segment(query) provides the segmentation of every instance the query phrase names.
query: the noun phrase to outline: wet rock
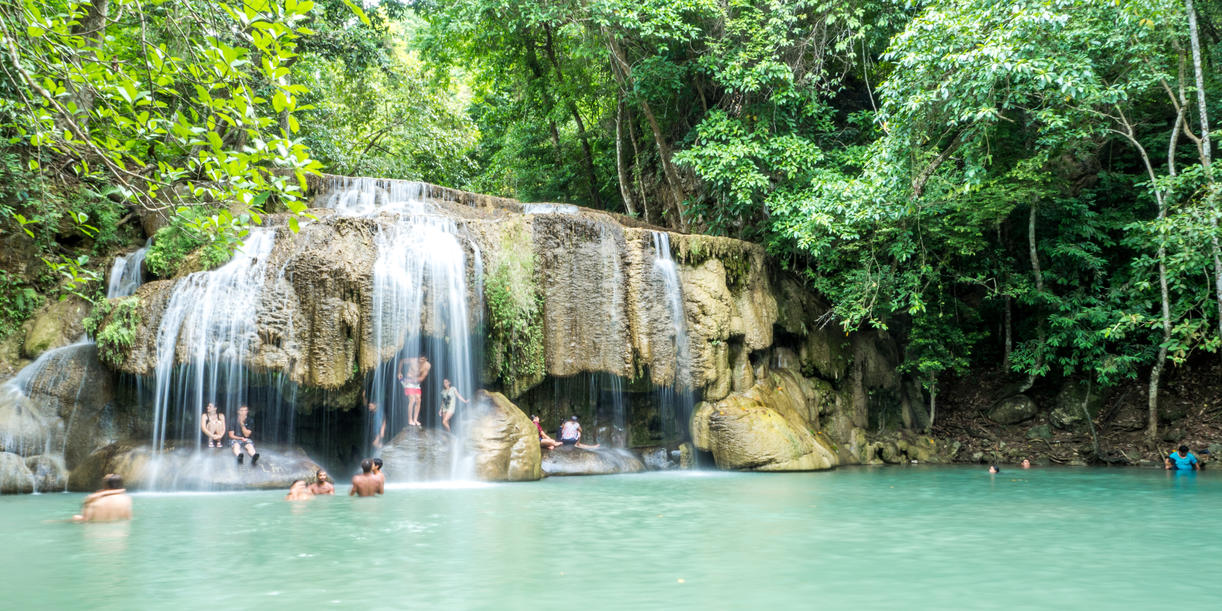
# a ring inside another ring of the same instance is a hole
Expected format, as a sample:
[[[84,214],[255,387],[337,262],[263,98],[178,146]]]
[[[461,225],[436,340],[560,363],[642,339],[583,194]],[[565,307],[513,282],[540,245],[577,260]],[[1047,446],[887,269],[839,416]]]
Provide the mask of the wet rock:
[[[673,468],[674,464],[670,458],[670,453],[664,448],[655,448],[640,452],[641,460],[648,469],[653,470],[667,470]],[[547,470],[545,464],[545,471]]]
[[[114,422],[106,422],[108,408],[112,406],[115,387],[114,374],[99,362],[95,345],[90,342],[67,346],[46,354],[35,366],[40,368],[33,372],[26,390],[30,402],[39,406],[46,414],[57,418],[63,433],[57,452],[62,449],[67,469],[71,469],[96,449],[117,440],[118,428]],[[129,436],[143,431],[125,430]]]
[[[838,458],[825,439],[818,438],[809,428],[803,414],[807,409],[806,395],[793,384],[798,377],[790,372],[772,372],[745,393],[734,393],[722,401],[702,403],[692,416],[691,429],[695,448],[711,452],[718,467],[731,470],[794,471],[828,469],[838,465]]]
[[[84,334],[83,321],[92,307],[80,297],[71,296],[63,301],[49,301],[26,326],[27,330],[22,347],[22,354],[28,358],[36,358],[47,350],[71,344]]]
[[[1087,428],[1087,417],[1097,418],[1103,406],[1105,397],[1102,393],[1098,392],[1096,387],[1088,382],[1076,381],[1068,381],[1057,394],[1053,402],[1054,407],[1049,414],[1049,421],[1053,427],[1063,430],[1076,431]]]
[[[1047,424],[1041,424],[1032,427],[1027,431],[1026,436],[1027,439],[1034,440],[1038,439],[1049,440],[1052,438],[1052,434],[1051,427]]]
[[[465,410],[462,422],[466,449],[474,457],[474,472],[476,477],[485,481],[531,481],[540,479],[543,475],[537,429],[531,420],[501,393],[482,391],[477,392],[472,400],[470,409]]]
[[[1028,396],[1019,394],[1008,397],[1000,401],[989,410],[987,417],[994,422],[1005,425],[1017,424],[1034,418],[1038,411],[1036,404]]]
[[[645,470],[645,464],[628,450],[608,448],[582,449],[571,446],[563,446],[543,452],[542,469],[548,476],[565,475],[596,475],[639,472]]]
[[[24,459],[19,455],[9,452],[0,452],[0,494],[27,494],[33,492],[35,480],[33,475],[27,467]]]
[[[0,386],[0,451],[11,453],[25,457],[42,454],[61,447],[63,442],[63,429],[62,422],[58,417],[24,395],[11,385]]]
[[[52,455],[38,455],[26,459],[25,464],[30,471],[34,480],[35,491],[40,492],[64,491],[67,484],[67,470],[61,457]]]
[[[442,430],[408,426],[383,447],[380,456],[384,462],[383,471],[386,475],[388,482],[405,482],[449,479],[456,476],[454,472],[457,467],[454,460],[456,437]]]
[[[103,477],[110,472],[120,475],[128,489],[155,490],[227,490],[250,489],[287,489],[294,480],[313,478],[319,466],[299,448],[274,444],[255,444],[261,456],[257,465],[251,465],[249,456],[245,457],[244,464],[238,464],[229,448],[201,448],[197,451],[195,446],[171,447],[157,455],[149,445],[120,442],[104,447],[89,455],[69,476],[68,488],[75,491],[92,491],[98,488]]]

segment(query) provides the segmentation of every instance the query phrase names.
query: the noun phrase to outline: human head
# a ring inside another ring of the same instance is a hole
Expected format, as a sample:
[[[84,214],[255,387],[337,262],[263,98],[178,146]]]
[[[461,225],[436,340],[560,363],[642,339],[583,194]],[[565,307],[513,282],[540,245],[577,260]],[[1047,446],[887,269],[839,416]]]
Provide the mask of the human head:
[[[531,420],[534,422],[539,422],[539,418],[538,415],[533,415],[532,413],[531,418]]]
[[[215,404],[210,402],[211,403],[208,403],[206,407],[206,411],[210,412],[214,412],[217,409]]]
[[[382,458],[372,458],[373,465],[377,471],[381,471],[383,464]]]
[[[365,459],[361,462],[361,466],[363,473],[367,474],[371,473],[373,466],[373,461],[369,459]]]
[[[372,412],[376,411],[378,408],[377,402],[369,402],[368,407],[369,411]]]
[[[990,465],[989,470],[990,473],[996,473],[1000,472],[1000,469],[995,465]]]
[[[290,492],[298,490],[305,487],[305,481],[299,479],[293,481],[290,486]]]
[[[448,389],[451,387],[451,381],[447,378],[443,378],[443,388]]]
[[[328,480],[328,475],[324,470],[320,469],[316,471],[316,479],[319,484]]]
[[[249,411],[248,406],[244,405],[239,407],[237,414],[238,413],[239,418],[242,418],[248,415]]]
[[[423,364],[428,362],[428,358],[424,355],[420,355],[418,358],[419,363]]]
[[[122,489],[124,486],[121,476],[111,473],[104,476],[103,481],[104,488],[109,489]]]
[[[578,421],[578,416],[574,415],[572,417],[571,415],[571,420],[575,422]]]
[[[1021,461],[1021,466],[1025,468],[1029,467],[1030,463],[1029,459],[1025,458]]]
[[[1189,451],[1189,449],[1187,445],[1183,445],[1179,446],[1178,450],[1181,455],[1186,455]]]

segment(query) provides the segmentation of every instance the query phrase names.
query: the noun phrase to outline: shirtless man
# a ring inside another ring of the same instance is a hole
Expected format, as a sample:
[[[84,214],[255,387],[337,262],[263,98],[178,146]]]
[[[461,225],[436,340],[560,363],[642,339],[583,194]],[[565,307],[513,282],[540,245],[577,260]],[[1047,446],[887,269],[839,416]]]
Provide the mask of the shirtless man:
[[[330,480],[328,474],[323,470],[319,469],[316,473],[316,481],[308,487],[310,492],[316,495],[334,495],[334,486]]]
[[[81,514],[73,516],[73,521],[80,522],[105,522],[127,520],[132,519],[132,504],[131,497],[126,494],[121,477],[113,473],[104,476],[102,489],[86,497],[82,505]]]
[[[373,462],[371,459],[364,459],[361,464],[363,472],[354,476],[353,478],[349,496],[355,496],[368,497],[384,493],[384,485],[381,479],[372,474]]]
[[[381,458],[376,457],[372,459],[373,467],[372,474],[379,479],[383,486],[385,482],[385,476],[382,471],[383,462]]]
[[[400,383],[403,387],[405,396],[408,400],[408,413],[409,419],[408,426],[418,426],[417,418],[422,391],[419,374],[418,359],[406,358],[400,360],[398,378]]]
[[[219,448],[224,446],[223,440],[226,434],[226,427],[223,413],[218,413],[214,403],[209,403],[206,408],[202,416],[201,429],[204,435],[208,440],[208,447],[213,448]]]
[[[542,448],[550,450],[562,444],[549,436],[545,433],[542,427],[538,415],[532,415],[531,419],[537,428],[538,432],[540,445]]]
[[[228,433],[232,450],[239,464],[244,462],[243,448],[251,457],[251,466],[256,465],[260,455],[256,452],[251,439],[252,432],[247,421],[249,408],[244,405],[239,408],[237,417],[232,428]]]
[[[577,415],[573,415],[570,420],[565,422],[562,426],[560,434],[561,438],[561,445],[572,445],[577,448],[586,449],[597,449],[601,444],[588,445],[580,443],[580,439],[582,434],[582,429],[579,423]]]
[[[307,486],[304,480],[296,480],[292,483],[288,493],[284,499],[290,501],[310,500],[315,496]]]
[[[441,402],[442,406],[438,413],[442,418],[442,424],[447,431],[450,431],[450,421],[455,411],[457,400],[469,404],[469,400],[461,396],[448,378],[443,378],[443,390],[441,394]]]

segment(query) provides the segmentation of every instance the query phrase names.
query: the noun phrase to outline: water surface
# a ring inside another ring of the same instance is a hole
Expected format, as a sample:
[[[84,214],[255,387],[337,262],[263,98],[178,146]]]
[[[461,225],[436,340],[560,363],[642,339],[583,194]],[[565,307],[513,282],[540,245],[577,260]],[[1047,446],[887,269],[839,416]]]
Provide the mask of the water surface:
[[[1178,475],[1153,470],[1039,469],[989,475],[979,468],[892,467],[796,474],[666,473],[547,480],[529,484],[450,484],[395,487],[379,499],[321,498],[305,503],[285,503],[281,493],[136,494],[136,520],[127,524],[79,525],[45,521],[74,514],[83,494],[0,497],[0,571],[7,608],[215,609],[316,607],[493,609],[924,608],[1214,608],[1222,593],[1217,576],[1222,570],[1222,475],[1212,472]]]

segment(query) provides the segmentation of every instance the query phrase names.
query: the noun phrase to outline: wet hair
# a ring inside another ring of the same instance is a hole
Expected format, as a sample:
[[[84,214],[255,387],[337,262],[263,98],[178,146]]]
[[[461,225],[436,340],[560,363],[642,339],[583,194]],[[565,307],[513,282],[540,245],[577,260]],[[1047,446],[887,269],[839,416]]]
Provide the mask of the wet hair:
[[[381,469],[383,465],[383,462],[381,458],[373,458],[372,461],[373,465],[377,467],[379,469]]]
[[[997,472],[1000,472],[1000,469],[995,465],[990,465],[990,470]]]
[[[104,487],[108,489],[121,489],[124,487],[122,477],[114,473],[108,474],[103,478]]]
[[[369,459],[364,459],[361,463],[361,467],[364,473],[371,473],[373,466],[373,461]]]
[[[1187,445],[1183,445],[1179,446],[1178,451],[1182,453],[1188,453],[1189,449]]]
[[[305,480],[299,479],[293,481],[290,485],[290,490],[298,484],[302,484],[303,486],[306,484]]]

